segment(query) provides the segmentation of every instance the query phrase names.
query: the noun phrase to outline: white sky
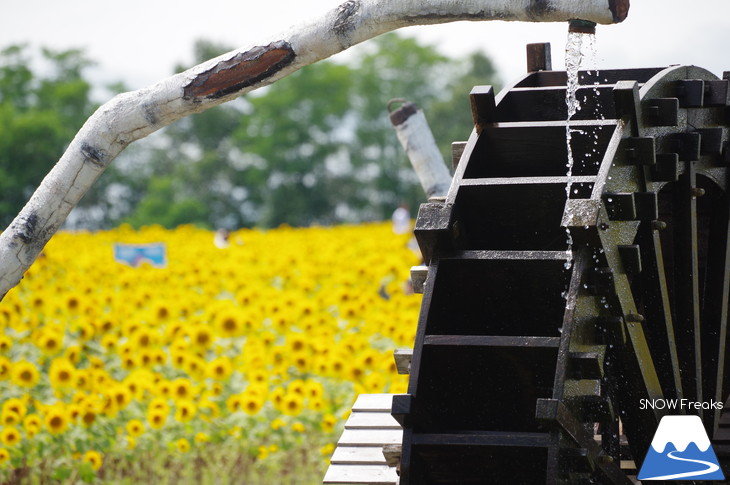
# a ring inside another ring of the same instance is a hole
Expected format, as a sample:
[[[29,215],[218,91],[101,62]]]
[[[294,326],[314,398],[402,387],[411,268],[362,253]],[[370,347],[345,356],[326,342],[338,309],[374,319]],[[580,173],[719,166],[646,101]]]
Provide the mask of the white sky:
[[[286,0],[250,1],[210,0],[194,2],[189,0],[129,0],[111,2],[107,0],[0,0],[0,47],[21,42],[56,48],[82,47],[98,65],[89,75],[100,82],[124,81],[130,89],[140,88],[169,76],[175,64],[181,62],[190,63],[194,39],[204,38],[237,47],[254,43],[270,34],[285,30],[305,17],[314,17],[340,4],[344,0]],[[599,26],[597,32],[597,68],[657,67],[672,64],[693,64],[706,68],[721,77],[724,70],[730,71],[730,0],[633,0],[628,19],[620,25]],[[504,82],[509,82],[521,76],[525,69],[525,44],[536,42],[550,42],[552,46],[553,68],[562,70],[567,24],[540,24],[490,21],[486,22],[462,22],[435,26],[413,27],[401,31],[427,43],[438,45],[443,53],[454,56],[482,49],[495,62]]]

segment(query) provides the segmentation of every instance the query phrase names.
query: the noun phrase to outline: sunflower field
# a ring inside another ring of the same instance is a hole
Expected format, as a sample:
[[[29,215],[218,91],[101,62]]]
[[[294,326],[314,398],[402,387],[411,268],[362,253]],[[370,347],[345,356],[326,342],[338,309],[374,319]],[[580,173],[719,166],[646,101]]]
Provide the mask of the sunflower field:
[[[407,376],[397,375],[392,350],[413,344],[421,297],[408,292],[409,269],[420,259],[408,246],[409,235],[394,235],[389,222],[347,226],[233,231],[227,248],[216,247],[213,232],[184,225],[173,231],[151,226],[137,231],[125,225],[112,231],[57,233],[17,287],[0,302],[0,483],[181,483],[320,484],[352,403],[358,393],[406,392]],[[167,250],[166,267],[130,266],[114,261],[114,243],[138,243],[163,242]]]

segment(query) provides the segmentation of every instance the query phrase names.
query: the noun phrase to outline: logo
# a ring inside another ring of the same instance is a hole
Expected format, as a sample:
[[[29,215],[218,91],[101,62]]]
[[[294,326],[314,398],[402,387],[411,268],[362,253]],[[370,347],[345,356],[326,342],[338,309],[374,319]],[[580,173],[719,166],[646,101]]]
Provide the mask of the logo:
[[[638,480],[685,480],[689,479],[710,480],[724,480],[724,476],[701,420],[697,415],[669,415],[662,418],[659,425],[638,476]]]

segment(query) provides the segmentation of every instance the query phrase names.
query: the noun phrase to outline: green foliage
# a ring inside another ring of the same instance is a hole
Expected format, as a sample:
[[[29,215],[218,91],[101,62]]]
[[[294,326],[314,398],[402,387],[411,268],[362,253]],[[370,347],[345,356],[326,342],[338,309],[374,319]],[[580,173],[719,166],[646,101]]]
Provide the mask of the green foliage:
[[[198,198],[191,194],[186,196],[183,190],[177,190],[175,179],[165,176],[161,176],[152,179],[148,190],[137,206],[136,210],[128,220],[130,224],[137,226],[147,224],[152,221],[165,227],[176,227],[183,224],[196,223],[203,225],[207,215],[207,209]]]
[[[32,192],[62,153],[66,146],[92,111],[93,107],[90,98],[90,84],[82,78],[83,70],[91,64],[78,50],[56,52],[44,49],[40,58],[48,65],[49,74],[41,77],[30,69],[31,59],[26,46],[13,45],[0,51],[0,227],[4,228],[23,206]]]
[[[480,52],[474,52],[460,63],[460,73],[456,75],[446,92],[446,96],[434,103],[426,113],[428,119],[432,129],[440,143],[440,148],[445,160],[450,164],[451,156],[451,141],[466,141],[471,133],[473,125],[470,102],[468,94],[474,86],[496,84],[497,73],[490,59]],[[500,86],[494,85],[495,93]]]
[[[476,53],[464,59],[448,59],[432,47],[391,32],[360,46],[348,62],[323,61],[306,67],[268,87],[211,110],[181,120],[165,130],[127,149],[88,193],[72,217],[78,226],[106,227],[125,222],[137,227],[154,223],[169,227],[190,223],[205,227],[271,227],[286,223],[293,226],[383,220],[403,201],[414,211],[425,197],[389,122],[386,104],[392,98],[405,98],[421,106],[449,164],[451,141],[467,139],[472,128],[468,94],[474,84],[493,84],[496,72],[488,58]],[[27,48],[12,45],[0,54],[0,223],[8,224],[90,113],[89,85],[81,76],[90,63],[78,50],[59,52],[43,49],[42,58],[51,65],[51,74],[41,78],[29,68]],[[229,49],[201,40],[194,45],[194,64],[216,56]]]
[[[166,212],[177,212],[177,200],[198,200],[200,205],[185,213],[187,223],[226,227],[325,224],[385,219],[403,200],[414,210],[425,197],[388,119],[386,107],[388,100],[402,96],[422,107],[431,120],[436,138],[441,140],[447,155],[452,140],[467,138],[472,128],[468,94],[473,84],[491,83],[496,74],[488,59],[477,53],[465,60],[449,60],[433,48],[395,34],[386,34],[362,46],[347,64],[325,61],[306,67],[267,88],[247,95],[241,100],[185,119],[166,130],[165,150],[156,150],[149,163],[155,176],[166,175],[168,183],[163,186],[149,181],[143,187],[145,194],[126,221],[135,225],[182,222]],[[201,41],[195,47],[196,63],[226,51],[224,47]],[[174,184],[183,197],[169,192],[170,184]]]

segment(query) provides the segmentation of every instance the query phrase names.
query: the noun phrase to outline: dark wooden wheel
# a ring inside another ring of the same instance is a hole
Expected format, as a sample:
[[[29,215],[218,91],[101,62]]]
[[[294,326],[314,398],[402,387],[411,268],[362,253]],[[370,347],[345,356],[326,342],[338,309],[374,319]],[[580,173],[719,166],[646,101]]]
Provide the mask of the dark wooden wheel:
[[[699,414],[723,465],[730,456],[730,422],[719,409],[667,409],[668,402],[724,403],[730,393],[730,370],[725,358],[730,287],[730,204],[727,192],[728,138],[728,82],[694,66],[665,68],[580,72],[582,108],[570,123],[574,164],[570,181],[566,175],[566,73],[551,71],[533,72],[495,97],[490,87],[476,87],[471,94],[475,129],[463,149],[447,199],[433,200],[420,208],[415,230],[428,270],[413,356],[408,395],[394,396],[393,414],[404,427],[400,484],[632,483],[663,414]]]

